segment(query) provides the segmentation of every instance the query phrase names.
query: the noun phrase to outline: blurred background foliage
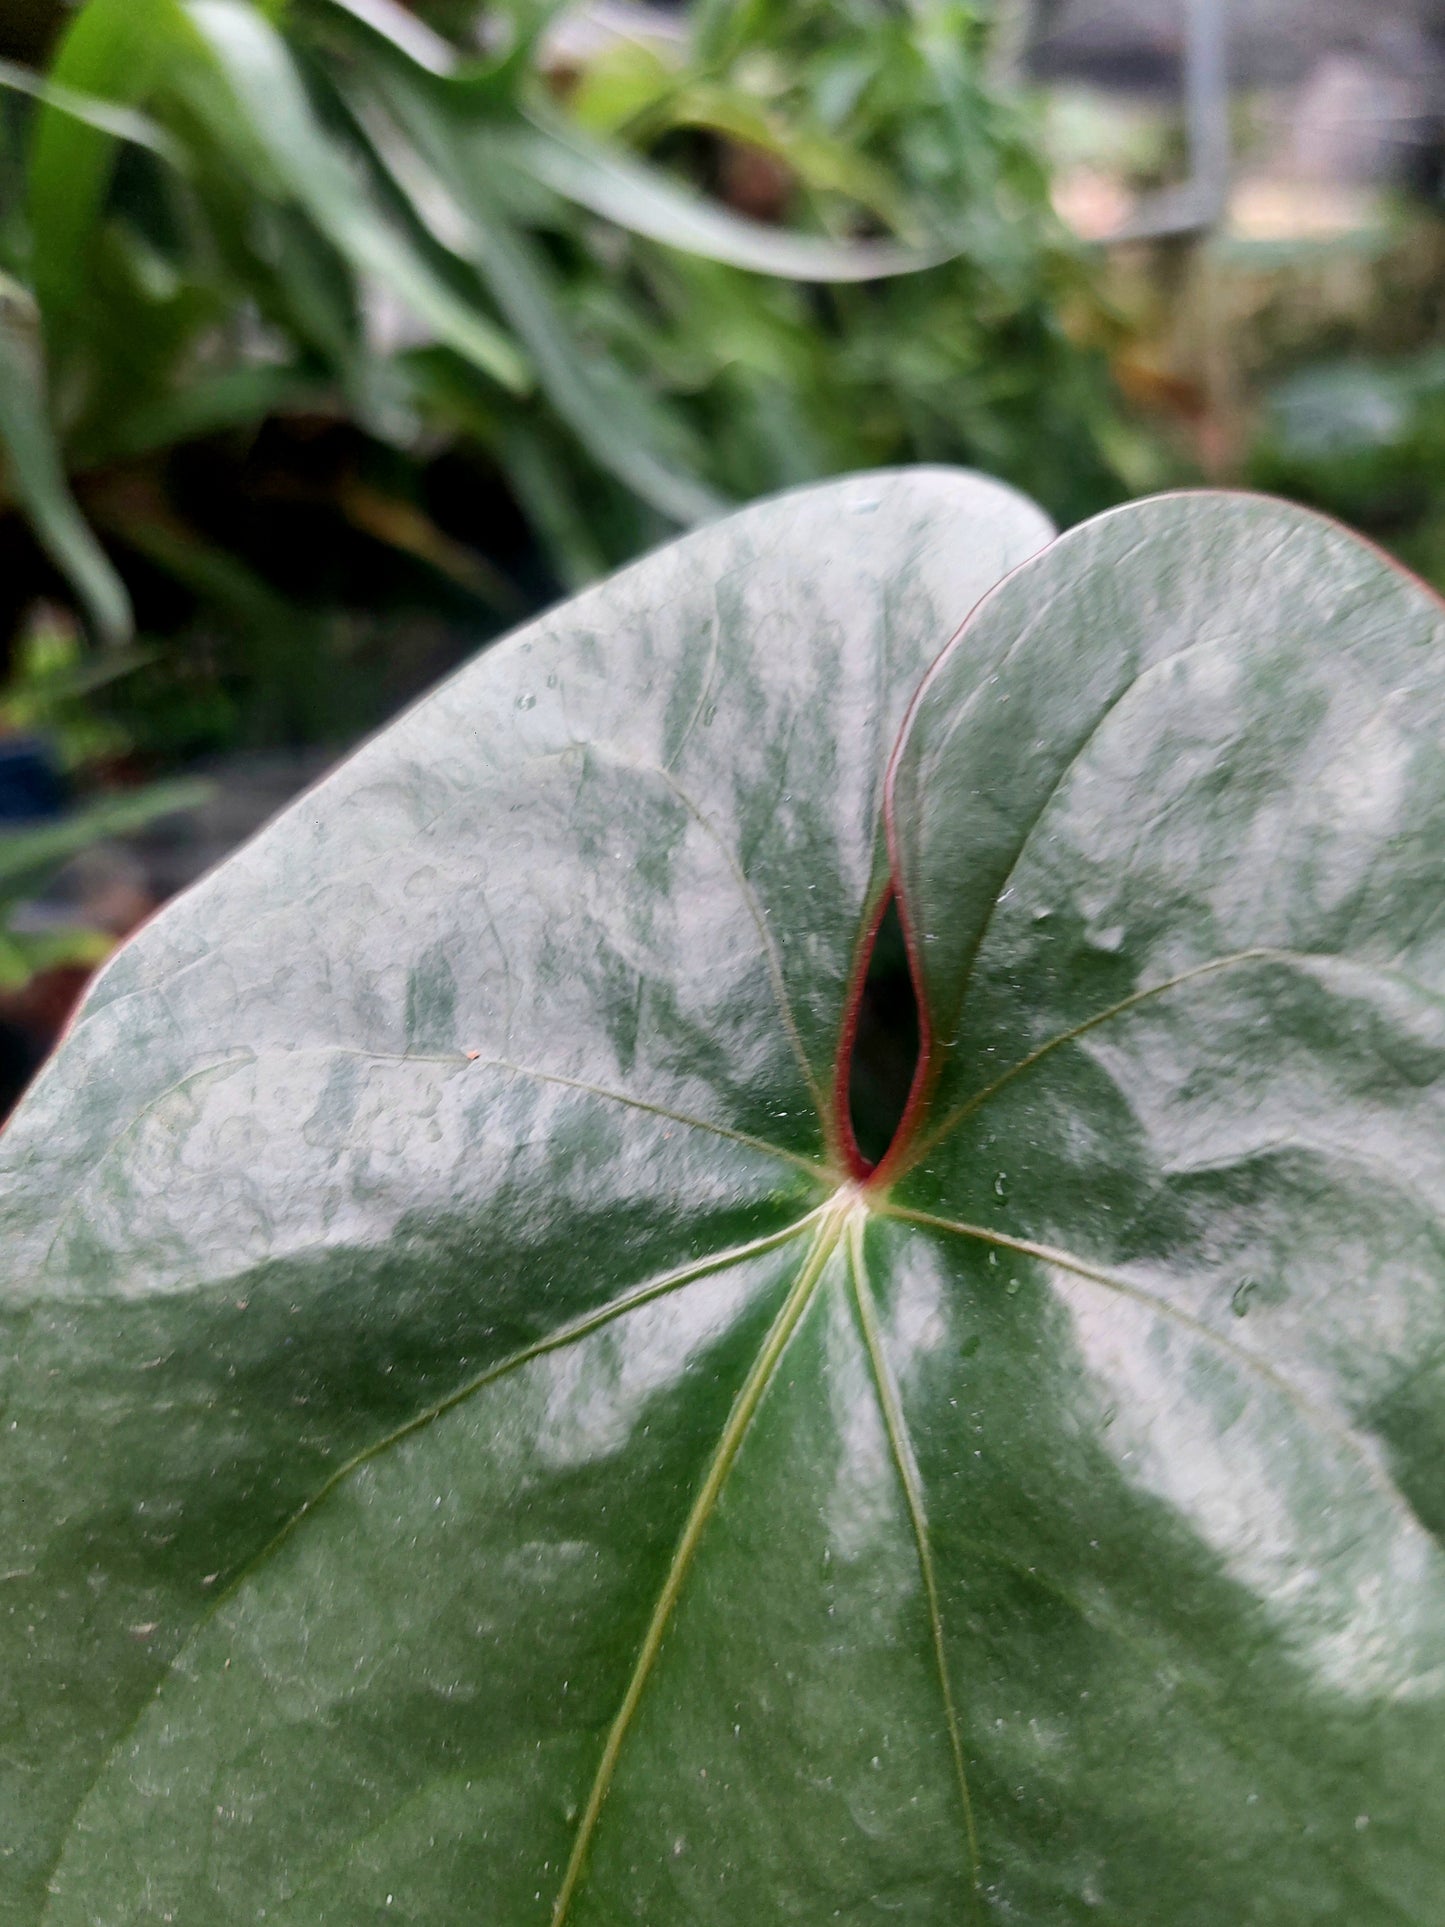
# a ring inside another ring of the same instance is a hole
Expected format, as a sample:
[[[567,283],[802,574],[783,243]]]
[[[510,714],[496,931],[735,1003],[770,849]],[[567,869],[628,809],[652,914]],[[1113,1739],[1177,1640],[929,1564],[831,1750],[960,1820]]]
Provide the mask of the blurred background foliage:
[[[688,523],[769,490],[845,469],[905,461],[963,461],[1007,478],[1071,521],[1158,478],[1156,452],[1120,413],[1104,360],[1110,320],[1076,244],[1053,214],[1035,127],[1021,98],[990,80],[984,22],[951,0],[905,9],[835,0],[761,0],[703,7],[665,38],[554,29],[555,7],[435,5],[410,14],[391,0],[91,0],[66,22],[43,69],[5,67],[0,167],[0,433],[9,455],[0,628],[13,635],[38,578],[32,542],[98,637],[125,639],[137,624],[153,648],[105,697],[143,756],[170,758],[231,743],[347,740],[483,637]]]
[[[618,32],[599,9],[378,0],[88,0],[76,8],[25,0],[0,33],[0,818],[0,1011],[20,1060],[0,1070],[2,1107],[108,944],[350,742],[491,635],[679,529],[764,492],[842,470],[911,461],[967,462],[1014,481],[1068,521],[1146,486],[1163,472],[1153,442],[1125,418],[1106,364],[1112,320],[1079,245],[1053,213],[1034,111],[990,70],[987,22],[956,0],[744,0]],[[87,871],[75,853],[199,801],[172,773],[200,765],[250,797],[168,874],[164,856]]]
[[[1199,478],[1269,487],[1342,515],[1445,584],[1445,4],[1422,0],[1232,0],[1234,72],[1222,103],[1233,170],[1212,211],[1171,227],[1151,218],[1190,175],[1188,40],[1225,0],[591,0],[7,0],[0,8],[0,1112],[106,948],[362,735],[494,634],[681,528],[762,493],[848,469],[926,460],[972,465],[1017,484],[1067,525],[1129,496]]]

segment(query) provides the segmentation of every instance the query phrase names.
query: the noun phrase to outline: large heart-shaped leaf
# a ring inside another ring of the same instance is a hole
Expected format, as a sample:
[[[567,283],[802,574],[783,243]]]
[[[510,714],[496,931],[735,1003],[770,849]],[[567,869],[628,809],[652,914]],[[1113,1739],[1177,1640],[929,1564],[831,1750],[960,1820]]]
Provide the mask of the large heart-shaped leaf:
[[[1053,544],[1027,504],[975,479],[930,473],[857,479],[768,503],[685,540],[504,643],[423,704],[152,927],[113,965],[0,1149],[6,1379],[0,1597],[0,1920],[79,1922],[811,1922],[1437,1923],[1445,1869],[1445,1285],[1440,1264],[1445,626],[1436,603],[1358,542],[1281,504],[1201,494],[1123,509]],[[925,1047],[894,1147],[869,1174],[847,1125],[847,1064],[868,938],[892,886],[914,963]],[[936,644],[1014,562],[931,672]]]

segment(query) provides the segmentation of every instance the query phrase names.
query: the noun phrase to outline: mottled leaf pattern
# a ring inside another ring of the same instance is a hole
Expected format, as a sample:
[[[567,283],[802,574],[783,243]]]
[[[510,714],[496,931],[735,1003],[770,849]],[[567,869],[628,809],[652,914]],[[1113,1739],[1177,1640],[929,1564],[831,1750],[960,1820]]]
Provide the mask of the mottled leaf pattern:
[[[1440,1219],[1445,1195],[1445,621],[1430,596],[1344,532],[1278,503],[1201,493],[1121,509],[1058,540],[1017,496],[969,476],[926,471],[854,478],[762,504],[664,550],[497,646],[394,726],[126,948],[0,1146],[5,1477],[0,1482],[0,1921],[22,1923],[458,1921],[563,1927],[739,1921],[1435,1927],[1445,1875],[1445,1292]],[[904,1125],[877,1172],[861,1165],[840,1096],[869,934],[892,887],[915,965],[925,1044]]]

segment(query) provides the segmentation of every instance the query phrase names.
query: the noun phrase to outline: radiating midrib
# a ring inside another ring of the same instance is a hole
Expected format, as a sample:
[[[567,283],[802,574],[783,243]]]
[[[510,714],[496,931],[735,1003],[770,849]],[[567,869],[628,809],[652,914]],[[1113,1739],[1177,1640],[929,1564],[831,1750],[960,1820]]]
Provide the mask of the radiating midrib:
[[[861,1222],[856,1219],[850,1225],[849,1245],[854,1296],[880,1409],[913,1532],[929,1621],[930,1639],[959,1796],[971,1874],[971,1910],[978,1915],[980,1855],[960,1725],[949,1676],[940,1597],[922,1487],[902,1405],[879,1327],[867,1271]]]
[[[1437,1545],[1442,1542],[1421,1520],[1357,1432],[1340,1415],[1307,1395],[1288,1377],[1263,1358],[1157,1294],[1065,1250],[962,1221],[951,1220],[892,1203],[887,1208],[888,1216],[924,1230],[947,1233],[1050,1265],[1100,1289],[1130,1300],[1154,1315],[1170,1321],[1223,1354],[1242,1369],[1260,1380],[1295,1410],[1306,1425],[1330,1439],[1361,1467],[1368,1483],[1411,1528],[1424,1532]]]
[[[115,1739],[74,1804],[57,1851],[44,1876],[47,1896],[36,1927],[45,1927],[52,1914],[52,1886],[81,1812],[166,1686],[184,1653],[190,1651],[228,1604],[328,1500],[359,1471],[508,1375],[543,1357],[576,1343],[621,1317],[694,1282],[773,1251],[802,1236],[810,1226],[826,1227],[833,1208],[830,1200],[783,1229],[673,1269],[508,1356],[349,1458],[298,1508],[210,1602],[176,1652],[159,1681]],[[803,1266],[804,1276],[820,1241],[817,1237]]]
[[[1442,1001],[1439,995],[1403,971],[1334,952],[1298,950],[1280,946],[1256,945],[1207,959],[1168,978],[1145,985],[1060,1032],[1055,1033],[952,1108],[942,1119],[912,1142],[895,1170],[895,1183],[1012,1082],[1031,1071],[1053,1053],[1135,1009],[1169,993],[1225,971],[1253,964],[1271,965],[1287,970],[1328,972],[1332,969],[1390,983],[1438,1007]]]
[[[331,1043],[297,1046],[235,1047],[235,1053],[186,1074],[146,1101],[94,1155],[51,1237],[41,1260],[42,1271],[80,1209],[86,1187],[103,1171],[135,1131],[165,1102],[198,1081],[223,1072],[243,1071],[257,1064],[294,1058],[344,1056],[370,1063],[431,1064],[460,1075],[475,1065],[562,1088],[682,1126],[786,1162],[822,1185],[831,1181],[829,1171],[814,1159],[763,1138],[603,1086],[503,1058],[463,1052],[437,1053],[387,1052]]]
[[[820,1123],[827,1129],[829,1117],[828,1097],[808,1054],[789,992],[782,960],[763,905],[728,837],[721,831],[697,800],[685,789],[669,767],[632,757],[615,744],[596,738],[585,745],[589,751],[611,757],[624,767],[661,781],[712,842],[731,873],[744,906],[759,938],[760,951],[787,1043],[812,1098]]]
[[[954,1130],[1002,1090],[1058,1050],[1136,1008],[1196,980],[1249,962],[1287,958],[1294,953],[1258,947],[1212,958],[1174,976],[1140,988],[1065,1030],[1054,1034],[959,1103],[909,1148],[909,1169],[943,1142]]]
[[[765,1338],[732,1407],[686,1521],[661,1588],[618,1711],[611,1726],[580,1820],[552,1915],[551,1927],[564,1927],[584,1875],[587,1858],[616,1768],[654,1667],[668,1623],[680,1597],[697,1549],[759,1406],[843,1230],[852,1201],[841,1195],[822,1209],[814,1239],[796,1279]]]

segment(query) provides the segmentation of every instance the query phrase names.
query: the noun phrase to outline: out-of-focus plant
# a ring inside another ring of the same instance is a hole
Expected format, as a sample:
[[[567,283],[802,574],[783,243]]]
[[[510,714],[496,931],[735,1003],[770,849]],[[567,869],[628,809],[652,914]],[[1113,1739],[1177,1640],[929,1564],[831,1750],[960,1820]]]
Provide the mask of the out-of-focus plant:
[[[1067,521],[1159,476],[1117,408],[1096,342],[1103,323],[1079,257],[1054,222],[1028,113],[988,78],[980,16],[946,0],[899,9],[822,0],[701,7],[686,35],[567,44],[543,6],[496,7],[451,40],[389,0],[85,0],[45,72],[0,68],[6,111],[0,157],[0,428],[9,491],[104,636],[129,631],[128,583],[160,574],[249,638],[263,678],[322,661],[314,611],[293,621],[261,565],[197,524],[177,459],[196,445],[246,447],[275,423],[349,422],[366,454],[323,485],[338,518],[507,619],[538,592],[483,526],[439,527],[422,478],[440,450],[458,445],[485,464],[552,582],[574,583],[730,501],[828,472],[900,460],[970,460],[1028,488]],[[306,732],[325,687],[292,705]]]
[[[1052,214],[1033,109],[989,78],[987,28],[977,12],[953,4],[843,8],[833,0],[760,0],[759,5],[701,7],[688,63],[626,43],[596,60],[573,92],[570,111],[589,128],[667,152],[700,140],[721,143],[722,178],[767,205],[769,159],[779,205],[822,211],[862,203],[879,219],[945,242],[947,258],[926,272],[861,287],[747,283],[704,262],[673,256],[653,283],[670,324],[655,349],[708,408],[709,438],[723,483],[741,496],[835,469],[903,459],[973,461],[1032,493],[1063,521],[1076,520],[1126,492],[1161,480],[1156,452],[1121,415],[1097,348],[1110,331],[1085,263]]]
[[[1282,378],[1265,397],[1249,467],[1250,479],[1263,488],[1285,493],[1356,524],[1438,586],[1445,586],[1445,352],[1428,349],[1392,359],[1358,356],[1319,362]]]
[[[115,945],[115,933],[65,919],[54,920],[36,915],[32,901],[62,865],[105,841],[130,834],[162,816],[190,807],[205,797],[209,786],[181,778],[133,791],[105,795],[59,819],[16,830],[8,825],[0,833],[0,992],[21,989],[35,974],[63,965],[100,963]]]
[[[114,943],[114,934],[89,922],[46,913],[34,900],[64,864],[110,838],[125,835],[205,798],[207,784],[175,779],[104,794],[94,793],[61,815],[0,821],[0,993],[21,989],[36,973],[63,965],[92,965],[102,961]],[[96,710],[94,692],[132,671],[142,659],[137,651],[117,650],[86,656],[74,625],[43,611],[21,636],[7,681],[0,685],[0,742],[42,742],[58,770],[84,790],[97,766],[124,755],[129,746],[116,724]]]
[[[85,652],[77,627],[62,611],[40,605],[16,640],[9,677],[0,688],[0,735],[43,734],[62,768],[68,773],[81,772],[107,760],[125,756],[131,746],[118,723],[98,711],[93,700],[97,692],[131,674],[149,660],[147,653],[134,648],[112,649],[98,655]]]

